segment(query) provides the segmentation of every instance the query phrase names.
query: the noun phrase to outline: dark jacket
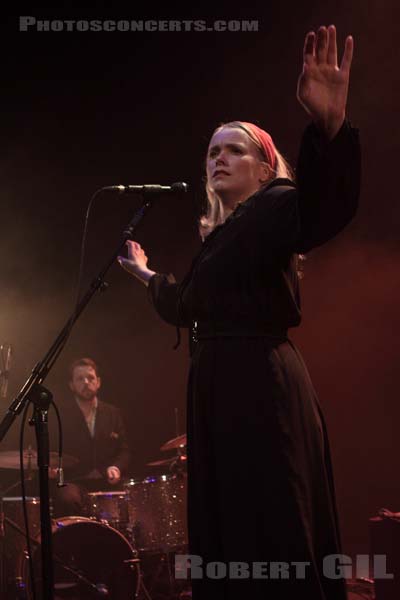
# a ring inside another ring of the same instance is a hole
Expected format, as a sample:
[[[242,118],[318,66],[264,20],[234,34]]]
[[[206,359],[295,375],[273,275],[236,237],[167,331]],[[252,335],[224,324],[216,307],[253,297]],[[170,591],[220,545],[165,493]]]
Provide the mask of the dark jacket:
[[[96,417],[94,438],[92,438],[82,413],[75,399],[71,398],[68,403],[58,405],[62,419],[64,454],[76,457],[79,461],[75,467],[65,469],[66,478],[70,480],[84,478],[93,470],[98,470],[105,479],[108,466],[117,466],[123,475],[129,466],[130,454],[125,429],[120,410],[114,406],[99,400]]]

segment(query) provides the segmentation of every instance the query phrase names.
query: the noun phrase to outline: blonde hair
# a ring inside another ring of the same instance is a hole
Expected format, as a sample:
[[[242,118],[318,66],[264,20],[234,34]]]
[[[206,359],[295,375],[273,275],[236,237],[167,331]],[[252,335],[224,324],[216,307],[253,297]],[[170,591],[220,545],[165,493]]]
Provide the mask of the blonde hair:
[[[267,163],[270,167],[273,173],[273,177],[267,181],[264,185],[269,185],[274,179],[283,178],[294,181],[294,174],[292,169],[289,164],[278,150],[272,141],[273,147],[276,157],[276,168],[272,170],[272,166],[268,162],[265,152],[261,144],[250,129],[240,121],[233,121],[222,125],[215,130],[214,134],[225,128],[237,128],[245,131],[251,140],[256,146],[259,152],[260,160]],[[206,179],[206,184],[207,208],[205,214],[199,219],[199,231],[200,235],[203,240],[219,225],[223,223],[221,212],[220,202],[217,196],[212,190]]]

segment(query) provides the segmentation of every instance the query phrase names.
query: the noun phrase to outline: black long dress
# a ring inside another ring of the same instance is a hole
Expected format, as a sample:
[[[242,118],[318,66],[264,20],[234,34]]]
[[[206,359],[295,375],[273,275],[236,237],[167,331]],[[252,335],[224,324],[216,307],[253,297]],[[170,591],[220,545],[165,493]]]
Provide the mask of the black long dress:
[[[297,189],[287,180],[277,180],[242,203],[228,219],[208,236],[184,281],[178,285],[171,276],[155,274],[150,281],[149,294],[159,315],[169,323],[192,328],[193,349],[188,388],[189,541],[191,554],[202,557],[205,577],[192,581],[194,600],[295,600],[300,597],[309,600],[342,600],[346,597],[345,582],[323,569],[323,557],[341,552],[330,454],[325,424],[311,380],[299,352],[287,337],[288,328],[299,325],[301,316],[295,253],[304,253],[334,237],[355,216],[360,186],[360,155],[358,133],[346,120],[335,138],[328,143],[312,123],[303,135],[297,168]],[[212,561],[227,563],[238,561],[248,564],[250,577],[215,579],[225,574],[220,566],[211,565],[207,575],[205,566]],[[268,562],[261,579],[253,567],[256,562]],[[302,574],[293,564],[296,560],[307,563]],[[288,563],[279,572],[278,562]]]

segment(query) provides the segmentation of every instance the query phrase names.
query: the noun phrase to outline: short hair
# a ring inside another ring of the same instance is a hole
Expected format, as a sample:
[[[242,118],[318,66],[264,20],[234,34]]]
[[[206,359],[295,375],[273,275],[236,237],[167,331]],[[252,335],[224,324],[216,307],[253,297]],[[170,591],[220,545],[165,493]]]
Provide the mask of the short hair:
[[[69,371],[69,381],[72,381],[75,368],[82,366],[92,367],[95,372],[97,377],[101,376],[100,375],[98,366],[95,362],[95,361],[90,358],[80,358],[75,360],[70,364]]]

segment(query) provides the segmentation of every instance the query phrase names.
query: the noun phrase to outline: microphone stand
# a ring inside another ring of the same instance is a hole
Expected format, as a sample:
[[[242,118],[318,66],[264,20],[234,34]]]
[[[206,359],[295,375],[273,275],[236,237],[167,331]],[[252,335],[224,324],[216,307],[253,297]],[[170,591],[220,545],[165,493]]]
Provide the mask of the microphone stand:
[[[52,548],[52,532],[50,515],[49,484],[48,472],[49,458],[48,411],[52,398],[52,393],[42,385],[68,338],[75,323],[94,295],[98,291],[104,291],[107,287],[104,277],[119,255],[127,242],[131,238],[139,223],[152,206],[151,194],[142,189],[143,203],[123,232],[122,239],[116,250],[108,261],[91,283],[88,290],[79,302],[71,316],[42,360],[37,363],[27,381],[9,407],[0,424],[0,442],[2,441],[16,418],[28,403],[32,402],[34,406],[33,417],[37,443],[37,457],[39,473],[40,501],[41,533],[42,583],[43,587],[41,600],[54,600],[54,578]]]

